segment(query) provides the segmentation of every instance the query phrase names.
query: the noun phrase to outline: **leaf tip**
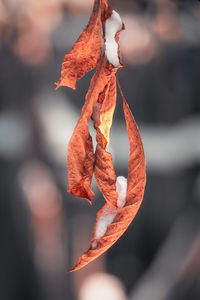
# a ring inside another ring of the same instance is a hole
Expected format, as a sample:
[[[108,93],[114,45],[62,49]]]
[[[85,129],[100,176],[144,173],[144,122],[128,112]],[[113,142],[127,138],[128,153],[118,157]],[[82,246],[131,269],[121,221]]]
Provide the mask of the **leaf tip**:
[[[82,188],[80,184],[72,188],[68,188],[67,192],[68,192],[73,195],[77,197],[78,197],[88,200],[88,201],[92,206],[92,200],[95,194],[94,194],[90,188],[88,191],[83,187]]]
[[[68,269],[67,272],[71,273],[76,270],[73,269],[75,268],[70,268],[72,269]]]
[[[60,86],[60,85],[59,81],[57,81],[53,83],[57,86],[53,89],[56,91]]]
[[[56,91],[59,87],[63,86],[66,86],[74,90],[76,90],[76,82],[75,82],[71,80],[64,79],[61,77],[62,78],[58,81],[54,82],[55,86],[56,85],[55,89]]]

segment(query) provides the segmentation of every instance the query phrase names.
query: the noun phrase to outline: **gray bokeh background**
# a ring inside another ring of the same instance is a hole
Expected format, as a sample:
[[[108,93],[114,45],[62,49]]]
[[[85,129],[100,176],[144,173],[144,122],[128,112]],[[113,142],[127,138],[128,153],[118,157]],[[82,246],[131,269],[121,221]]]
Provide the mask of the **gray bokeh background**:
[[[94,182],[93,187],[96,195],[93,208],[84,200],[73,197],[67,193],[67,145],[80,113],[93,71],[78,82],[76,92],[65,87],[54,92],[54,82],[58,80],[63,57],[70,49],[87,23],[92,8],[93,0],[67,0],[0,0],[0,179],[0,300],[57,300],[70,299],[88,300],[92,299],[169,300],[200,300],[200,294],[200,228],[200,82],[200,2],[193,0],[142,0],[111,0],[111,5],[121,16],[127,28],[121,34],[120,41],[124,67],[118,71],[118,78],[123,91],[137,122],[143,139],[147,163],[147,184],[143,203],[134,221],[120,240],[104,255],[80,271],[73,273],[66,272],[88,246],[94,225],[96,212],[103,205],[104,201]],[[110,147],[117,175],[127,175],[129,148],[123,115],[121,98],[118,97],[116,110],[112,126]]]

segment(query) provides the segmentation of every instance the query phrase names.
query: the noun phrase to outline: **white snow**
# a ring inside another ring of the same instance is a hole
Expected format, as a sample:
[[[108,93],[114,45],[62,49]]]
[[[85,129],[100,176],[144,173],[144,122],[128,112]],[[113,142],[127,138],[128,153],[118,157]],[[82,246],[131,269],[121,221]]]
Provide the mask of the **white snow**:
[[[96,249],[98,240],[102,238],[105,234],[109,225],[113,222],[116,215],[117,215],[118,209],[118,208],[122,208],[125,204],[126,200],[127,188],[127,180],[126,178],[122,176],[118,176],[116,182],[116,192],[118,193],[117,208],[109,207],[107,204],[104,208],[101,216],[97,222],[96,227],[95,234],[95,238],[93,242],[92,243],[92,249]]]
[[[105,51],[108,61],[115,67],[119,66],[120,64],[118,54],[118,45],[115,40],[115,36],[118,31],[121,30],[121,29],[123,25],[121,18],[117,12],[113,10],[110,18],[106,20],[105,29]]]
[[[118,194],[117,206],[118,208],[122,208],[125,204],[126,200],[127,188],[127,179],[123,176],[118,176],[116,182],[116,191]]]
[[[96,225],[95,238],[95,239],[92,244],[92,249],[95,249],[97,246],[97,241],[103,237],[106,232],[108,227],[113,221],[117,213],[117,209],[109,207],[110,206],[105,206],[102,216],[99,219]]]

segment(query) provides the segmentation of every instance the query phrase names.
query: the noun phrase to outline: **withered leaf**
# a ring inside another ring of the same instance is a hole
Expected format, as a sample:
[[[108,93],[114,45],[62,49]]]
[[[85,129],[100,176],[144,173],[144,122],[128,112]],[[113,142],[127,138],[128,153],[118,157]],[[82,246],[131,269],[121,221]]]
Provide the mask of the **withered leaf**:
[[[95,160],[91,136],[90,136],[89,132],[88,123],[93,113],[93,109],[105,87],[107,85],[115,70],[111,65],[107,63],[105,55],[101,61],[91,81],[90,87],[86,96],[86,100],[84,105],[82,109],[81,115],[75,128],[71,138],[69,142],[68,149],[68,178],[69,184],[68,191],[72,194],[79,197],[85,198],[91,201],[94,195],[90,187],[93,173],[94,161]]]
[[[116,207],[116,206],[118,195],[116,191],[116,173],[115,173],[112,161],[112,155],[99,145],[97,145],[97,147],[95,155],[95,168],[94,173],[95,171],[95,177],[97,184],[103,195],[110,207]]]
[[[108,83],[104,92],[103,99],[99,113],[99,125],[98,127],[101,133],[104,137],[106,141],[106,146],[108,145],[109,141],[109,139],[110,129],[112,125],[113,115],[115,110],[116,102],[116,78],[115,73],[117,69],[117,67],[115,71],[113,68],[113,75]],[[100,101],[99,98],[98,101]]]
[[[114,167],[112,161],[112,156],[107,150],[109,139],[111,125],[116,104],[116,71],[122,66],[119,42],[119,35],[124,26],[119,15],[111,9],[108,0],[95,0],[92,14],[88,25],[70,51],[65,57],[62,65],[61,76],[60,80],[56,83],[57,87],[65,85],[75,89],[77,80],[81,78],[87,72],[97,66],[97,69],[91,81],[90,85],[81,114],[68,145],[68,176],[69,186],[68,191],[72,194],[79,197],[88,199],[90,203],[94,195],[91,189],[91,182],[94,171],[97,184],[103,195],[107,203],[98,211],[94,230],[89,249],[79,259],[77,264],[69,271],[74,271],[83,267],[110,248],[120,237],[131,223],[137,212],[142,202],[146,179],[144,151],[141,138],[135,121],[119,86],[123,101],[123,106],[129,141],[130,147],[130,154],[128,166],[128,183],[125,178],[116,177]],[[97,147],[94,155],[93,143],[89,131],[88,122],[92,119],[96,133]],[[105,42],[105,52],[102,58],[102,39],[101,32],[102,28]],[[108,23],[105,22],[109,19]]]
[[[89,22],[87,26],[78,39],[68,54],[66,54],[64,60],[62,64],[61,76],[59,81],[55,83],[58,89],[61,86],[67,86],[73,89],[76,89],[76,82],[82,77],[89,71],[93,69],[97,64],[100,59],[102,50],[102,34],[101,36],[102,25],[101,21],[102,5],[101,0],[95,0],[93,10]]]
[[[103,98],[104,99],[101,108],[99,112],[99,126],[95,128],[97,128],[97,145],[95,155],[95,164],[94,168],[95,178],[98,186],[107,202],[111,206],[116,206],[117,201],[116,182],[116,176],[112,162],[112,155],[106,151],[109,141],[109,135],[116,103],[116,77],[114,73],[108,85]]]
[[[128,178],[127,197],[126,201],[128,206],[135,203],[142,200],[145,186],[146,182],[146,166],[145,157],[142,140],[136,123],[128,105],[121,91],[123,102],[123,106],[126,123],[128,135],[130,146],[130,155],[128,165]]]
[[[106,204],[101,208],[97,214],[96,222],[92,238],[89,249],[79,258],[78,262],[73,269],[69,271],[74,271],[79,269],[86,265],[102,254],[114,244],[122,235],[126,230],[134,218],[141,204],[143,197],[146,180],[145,159],[143,147],[141,138],[139,133],[138,128],[127,103],[123,96],[123,106],[127,129],[130,147],[130,154],[128,168],[128,183],[126,199],[125,205],[121,208],[114,208]],[[96,240],[96,228],[99,221],[102,216],[105,216],[105,209],[108,209],[108,216],[110,213],[111,221],[113,216],[113,221],[108,225],[104,235],[100,239]],[[107,167],[113,169],[112,163],[110,159],[107,163],[111,164]],[[112,174],[113,177],[115,181],[115,178],[114,174]],[[95,242],[96,247],[93,246]]]

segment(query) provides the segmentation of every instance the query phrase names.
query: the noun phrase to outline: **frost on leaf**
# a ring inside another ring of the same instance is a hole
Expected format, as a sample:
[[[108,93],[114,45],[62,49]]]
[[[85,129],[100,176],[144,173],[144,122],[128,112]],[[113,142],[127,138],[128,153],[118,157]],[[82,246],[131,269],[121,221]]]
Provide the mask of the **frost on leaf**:
[[[115,39],[117,33],[123,28],[123,24],[119,15],[116,11],[113,10],[112,13],[111,17],[106,20],[105,31],[105,52],[108,60],[114,67],[118,67],[120,64],[118,52],[118,44]]]
[[[122,68],[119,41],[119,35],[124,26],[118,13],[112,10],[109,4],[108,0],[95,0],[92,14],[88,25],[70,51],[65,57],[62,65],[61,78],[57,83],[57,87],[65,85],[75,89],[77,80],[81,78],[85,73],[96,67],[96,70],[91,80],[90,84],[80,116],[68,145],[68,182],[69,180],[68,192],[78,197],[85,198],[91,202],[94,195],[91,189],[91,182],[94,173],[97,184],[105,199],[106,203],[98,212],[92,238],[90,244],[89,249],[79,258],[78,262],[71,271],[77,270],[83,267],[103,253],[115,243],[125,231],[132,221],[136,214],[142,202],[146,179],[144,151],[141,138],[135,121],[119,86],[123,101],[123,107],[130,147],[130,153],[128,165],[128,179],[116,175],[112,160],[112,154],[107,151],[110,138],[110,131],[116,104],[116,73],[121,66]],[[96,134],[97,147],[93,150],[93,142],[89,131],[88,122],[92,119]],[[102,41],[105,40],[105,50],[103,54]]]
[[[105,205],[102,210],[101,216],[99,218],[96,223],[96,225],[94,233],[94,239],[92,243],[91,244],[91,248],[94,249],[97,247],[98,240],[100,240],[105,234],[109,225],[112,223],[117,213],[117,209],[109,207],[108,205]]]
[[[118,193],[117,206],[119,208],[125,207],[124,206],[126,202],[127,188],[127,179],[123,176],[118,176],[116,182],[116,192]]]

